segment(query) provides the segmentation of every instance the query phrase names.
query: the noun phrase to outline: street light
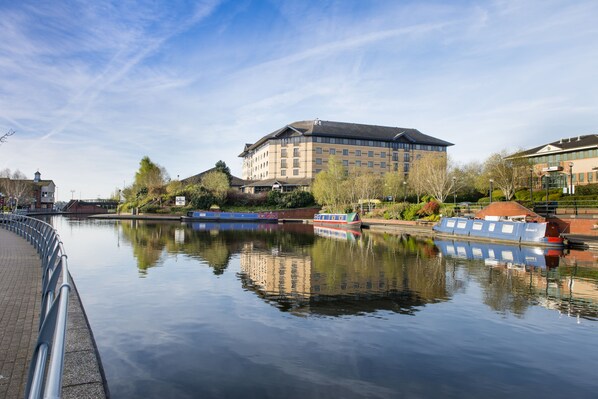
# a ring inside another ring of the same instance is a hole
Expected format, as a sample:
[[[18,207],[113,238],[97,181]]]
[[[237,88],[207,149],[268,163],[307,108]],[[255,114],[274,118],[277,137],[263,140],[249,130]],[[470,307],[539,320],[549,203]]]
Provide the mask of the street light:
[[[569,163],[570,173],[570,186],[569,195],[573,195],[573,175],[572,171],[574,164],[575,163],[571,162]]]
[[[530,172],[530,200],[532,208],[533,210],[533,172],[534,170],[531,166],[529,170]]]
[[[405,181],[403,181],[403,185],[404,197],[404,201],[402,202],[406,202],[406,188],[407,182]]]
[[[452,177],[453,189],[454,203],[454,207],[456,207],[456,185],[455,187],[456,181],[456,177]]]
[[[490,203],[492,203],[493,184],[494,180],[492,179],[489,180],[490,186],[490,196],[489,194],[490,199]]]

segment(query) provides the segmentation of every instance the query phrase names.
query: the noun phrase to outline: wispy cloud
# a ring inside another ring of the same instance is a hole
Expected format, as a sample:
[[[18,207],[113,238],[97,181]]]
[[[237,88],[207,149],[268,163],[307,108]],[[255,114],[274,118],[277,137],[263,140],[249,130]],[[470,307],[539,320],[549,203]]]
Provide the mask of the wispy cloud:
[[[17,129],[9,145],[0,146],[0,168],[20,169],[31,174],[38,168],[59,185],[79,186],[90,195],[105,194],[131,178],[142,155],[148,155],[175,175],[188,176],[210,167],[221,158],[240,174],[238,156],[246,142],[251,142],[291,121],[314,118],[411,127],[457,144],[450,150],[457,160],[479,159],[503,148],[537,145],[570,131],[579,134],[596,132],[598,93],[594,76],[598,65],[598,31],[593,16],[598,14],[598,4],[592,1],[571,2],[554,0],[538,2],[498,1],[483,3],[321,1],[317,2],[226,2],[208,1],[191,6],[184,2],[148,2],[140,5],[126,2],[25,2],[0,5],[0,32],[0,130]]]

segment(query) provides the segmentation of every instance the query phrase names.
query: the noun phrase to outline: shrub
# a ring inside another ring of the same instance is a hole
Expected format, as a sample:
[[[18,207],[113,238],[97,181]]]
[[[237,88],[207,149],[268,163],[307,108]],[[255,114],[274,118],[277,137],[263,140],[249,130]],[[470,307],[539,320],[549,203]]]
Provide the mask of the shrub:
[[[589,185],[576,186],[575,189],[575,194],[578,195],[598,195],[598,184],[587,184]]]
[[[440,205],[437,201],[430,201],[426,203],[425,203],[421,209],[417,212],[418,215],[423,217],[428,216],[435,215],[439,215]]]
[[[385,207],[383,217],[388,220],[391,219],[399,220],[403,218],[403,214],[407,208],[409,204],[401,203],[397,203],[390,205],[386,208]]]
[[[423,204],[409,204],[407,208],[404,210],[403,215],[403,220],[415,220],[419,219],[418,213],[423,206]]]

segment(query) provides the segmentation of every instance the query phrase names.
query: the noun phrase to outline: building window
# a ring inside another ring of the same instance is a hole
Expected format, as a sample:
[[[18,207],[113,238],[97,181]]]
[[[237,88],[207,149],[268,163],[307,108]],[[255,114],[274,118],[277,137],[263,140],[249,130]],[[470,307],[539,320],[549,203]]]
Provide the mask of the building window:
[[[398,163],[394,163],[393,168],[394,171],[398,171]]]
[[[588,172],[587,176],[588,178],[588,183],[591,183],[593,180],[593,172]]]
[[[295,157],[299,157],[299,148],[297,147],[293,149],[293,156]]]
[[[368,157],[373,157],[374,156],[374,152],[372,151],[368,151]]]
[[[404,163],[404,173],[408,173],[409,171],[409,163]]]
[[[334,148],[330,148],[332,149],[329,149],[329,153],[330,155],[334,155],[336,154],[336,150]]]
[[[286,176],[286,169],[281,169],[281,176]]]
[[[405,152],[404,155],[404,162],[409,162],[410,158],[410,154],[407,152]]]
[[[373,168],[373,162],[372,161],[368,161],[368,166],[369,168]]]
[[[361,156],[361,150],[356,150],[355,152],[355,156]]]
[[[322,169],[315,169],[315,173],[317,174],[317,173],[321,172]]]
[[[583,183],[584,181],[584,173],[579,173],[579,183]]]
[[[380,155],[381,158],[386,158],[386,152],[381,152]]]
[[[283,159],[282,161],[281,159],[281,168],[285,168],[287,167],[286,160],[287,159]]]
[[[349,154],[348,149],[344,149],[343,148],[342,153],[344,156],[348,156]]]
[[[293,174],[294,176],[298,176],[299,174],[299,170],[297,169],[293,169]]]
[[[386,169],[386,162],[381,162],[380,167],[384,169]]]
[[[362,161],[358,160],[356,161],[355,162],[355,166],[360,167],[362,166],[361,162]]]
[[[322,159],[320,158],[316,158],[316,163],[317,165],[321,165],[322,163]]]
[[[393,153],[392,158],[393,161],[397,162],[398,160],[398,153],[394,152],[396,153]]]
[[[343,160],[342,163],[344,167],[348,167],[348,160]]]
[[[316,154],[322,154],[322,148],[320,147],[316,147]]]
[[[285,149],[281,149],[281,156],[282,158],[286,158],[287,156],[287,150]]]
[[[293,159],[293,166],[294,168],[298,168],[300,166],[299,163],[299,159]]]

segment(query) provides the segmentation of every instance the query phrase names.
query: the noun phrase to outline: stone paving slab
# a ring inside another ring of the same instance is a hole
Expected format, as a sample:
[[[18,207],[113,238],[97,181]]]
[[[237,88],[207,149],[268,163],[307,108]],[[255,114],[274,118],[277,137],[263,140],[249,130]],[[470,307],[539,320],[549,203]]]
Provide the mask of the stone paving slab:
[[[24,394],[29,363],[37,338],[39,315],[41,304],[41,274],[40,259],[37,253],[29,243],[17,235],[0,228],[0,398],[22,398]]]
[[[28,369],[34,347],[37,341],[39,318],[41,303],[41,270],[39,255],[28,242],[16,234],[0,228],[0,399],[15,399],[24,397]],[[102,399],[108,396],[100,361],[89,325],[73,282],[69,302],[65,359],[62,398],[79,398]]]

